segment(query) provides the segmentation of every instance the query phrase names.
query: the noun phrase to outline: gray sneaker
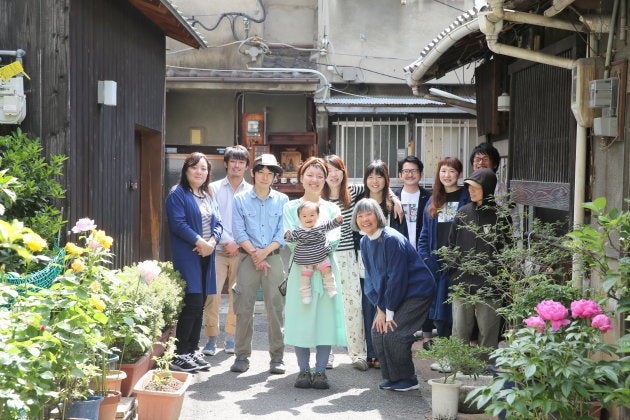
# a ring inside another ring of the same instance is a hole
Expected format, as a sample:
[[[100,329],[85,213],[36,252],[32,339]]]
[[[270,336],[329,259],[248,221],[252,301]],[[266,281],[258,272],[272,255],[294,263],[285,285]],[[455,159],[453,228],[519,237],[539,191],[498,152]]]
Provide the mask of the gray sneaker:
[[[297,388],[303,388],[301,389],[311,388],[312,386],[312,380],[310,371],[306,370],[307,371],[301,371],[298,376],[294,386]]]
[[[366,371],[368,370],[368,366],[367,361],[363,358],[357,358],[352,362],[352,366],[356,369],[362,371]]]
[[[326,374],[323,372],[317,372],[313,375],[312,380],[312,387],[316,389],[329,389],[329,385]]]
[[[249,368],[249,362],[247,357],[243,356],[238,356],[230,369],[233,372],[246,372]]]
[[[280,359],[272,359],[270,363],[270,371],[268,371],[272,374],[284,374],[286,371],[285,366],[282,360]]]

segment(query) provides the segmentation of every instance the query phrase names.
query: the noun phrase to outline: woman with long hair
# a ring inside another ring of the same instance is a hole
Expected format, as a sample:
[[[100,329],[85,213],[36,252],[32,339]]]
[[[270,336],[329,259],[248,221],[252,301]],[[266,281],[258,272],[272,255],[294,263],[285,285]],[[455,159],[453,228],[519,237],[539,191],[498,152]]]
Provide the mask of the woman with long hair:
[[[437,285],[436,294],[428,318],[432,319],[437,328],[438,336],[447,337],[451,335],[452,321],[452,305],[446,302],[450,285],[449,275],[443,270],[437,256],[434,252],[441,247],[448,245],[448,237],[456,213],[459,208],[470,201],[470,197],[466,189],[458,185],[458,179],[462,176],[463,167],[462,162],[454,157],[445,157],[438,162],[431,198],[428,202],[423,215],[423,225],[418,244],[418,252],[433,274]]]
[[[353,367],[364,372],[369,367],[368,363],[373,366],[376,355],[366,351],[365,336],[362,309],[362,291],[360,283],[359,267],[355,247],[353,233],[350,226],[350,218],[355,205],[364,189],[363,185],[349,185],[346,165],[340,157],[335,155],[329,155],[323,158],[326,163],[328,174],[326,181],[327,187],[322,194],[323,198],[337,205],[344,217],[341,229],[341,238],[339,244],[334,253],[340,272],[340,277],[343,293],[343,303],[349,355],[351,359]],[[331,353],[329,367],[332,367],[333,357]]]

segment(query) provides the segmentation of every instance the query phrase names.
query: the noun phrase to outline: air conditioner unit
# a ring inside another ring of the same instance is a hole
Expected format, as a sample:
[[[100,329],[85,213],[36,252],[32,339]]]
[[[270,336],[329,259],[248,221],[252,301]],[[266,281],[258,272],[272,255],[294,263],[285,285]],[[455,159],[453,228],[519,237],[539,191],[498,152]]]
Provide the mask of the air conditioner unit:
[[[583,127],[592,127],[595,114],[599,112],[589,107],[589,82],[597,79],[600,72],[603,72],[603,59],[595,57],[594,58],[586,58],[578,59],[572,69],[571,104],[571,109],[579,125]]]
[[[6,81],[0,80],[0,124],[20,124],[24,119],[26,115],[26,98],[24,94],[23,80],[23,76],[15,76]]]

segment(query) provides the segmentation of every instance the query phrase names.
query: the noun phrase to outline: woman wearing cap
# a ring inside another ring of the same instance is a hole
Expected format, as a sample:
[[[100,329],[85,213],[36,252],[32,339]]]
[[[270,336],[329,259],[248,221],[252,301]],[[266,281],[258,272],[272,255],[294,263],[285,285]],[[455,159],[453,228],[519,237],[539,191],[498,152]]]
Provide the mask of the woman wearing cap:
[[[377,308],[372,327],[372,340],[381,365],[382,380],[378,388],[398,391],[407,391],[419,388],[412,357],[411,348],[415,340],[414,333],[419,330],[426,319],[435,289],[435,283],[431,272],[418,255],[414,246],[400,233],[387,225],[387,221],[379,204],[374,199],[364,198],[357,203],[352,215],[352,229],[366,233],[361,240],[361,252],[365,267],[364,293]]]
[[[486,277],[477,272],[462,271],[460,261],[469,258],[492,262],[492,257],[511,242],[511,219],[498,214],[493,195],[497,181],[494,171],[488,168],[482,168],[473,172],[464,182],[470,196],[471,202],[461,207],[456,214],[448,239],[448,246],[453,249],[457,248],[461,253],[457,260],[449,262],[451,268],[449,273],[453,284],[462,284],[471,295],[476,295],[486,283]],[[480,301],[474,304],[455,299],[453,303],[453,328],[452,335],[468,342],[476,319],[479,329],[479,346],[497,348],[500,326],[500,318],[496,311],[500,304],[500,298],[480,296]],[[491,264],[483,269],[493,275],[497,268]],[[490,233],[492,238],[496,238],[493,242],[488,240]]]
[[[300,294],[300,283],[301,271],[299,265],[292,263],[287,284],[285,311],[285,344],[294,345],[300,371],[294,387],[324,389],[330,388],[325,371],[331,346],[343,346],[347,345],[341,284],[337,282],[337,294],[331,297],[324,291],[321,274],[317,271],[311,276],[312,300],[308,305],[303,303]],[[284,208],[284,231],[292,231],[300,225],[297,210],[301,203],[307,201],[319,203],[320,223],[332,219],[340,214],[339,208],[334,204],[321,198],[323,190],[327,188],[326,179],[328,173],[325,162],[321,158],[311,157],[304,162],[298,170],[298,177],[304,189],[304,194],[301,198],[288,202]],[[340,228],[336,228],[326,234],[334,250],[338,244],[340,237]],[[335,278],[339,279],[339,272],[333,251],[329,256]],[[311,372],[310,358],[311,348],[315,348],[315,370]]]
[[[178,319],[176,332],[177,344],[176,352],[177,356],[169,367],[173,370],[188,372],[210,368],[209,364],[198,350],[202,324],[204,303],[208,295],[216,294],[215,255],[215,248],[221,237],[223,230],[216,201],[212,199],[211,191],[208,187],[210,180],[210,164],[203,153],[192,153],[185,159],[179,183],[172,188],[166,200],[166,208],[174,268],[179,271],[186,283],[184,305]]]

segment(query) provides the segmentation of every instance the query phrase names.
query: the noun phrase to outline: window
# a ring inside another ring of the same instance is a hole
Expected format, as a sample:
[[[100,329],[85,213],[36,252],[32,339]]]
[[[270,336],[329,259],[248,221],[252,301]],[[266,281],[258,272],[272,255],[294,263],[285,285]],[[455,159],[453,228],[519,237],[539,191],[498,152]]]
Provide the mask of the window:
[[[397,162],[408,155],[409,137],[409,126],[406,118],[396,117],[378,117],[367,116],[363,117],[343,117],[332,123],[333,127],[333,135],[335,146],[335,154],[339,155],[347,165],[349,178],[357,182],[362,182],[364,169],[372,160],[381,159],[389,165],[390,178],[397,178]]]
[[[416,124],[416,134],[414,138],[418,139],[416,153],[424,165],[424,176],[421,182],[425,185],[431,186],[437,169],[437,164],[445,156],[457,157],[462,161],[464,170],[463,177],[467,177],[470,171],[469,156],[473,148],[480,143],[476,131],[476,120],[468,119],[463,120],[457,119],[423,119]]]

